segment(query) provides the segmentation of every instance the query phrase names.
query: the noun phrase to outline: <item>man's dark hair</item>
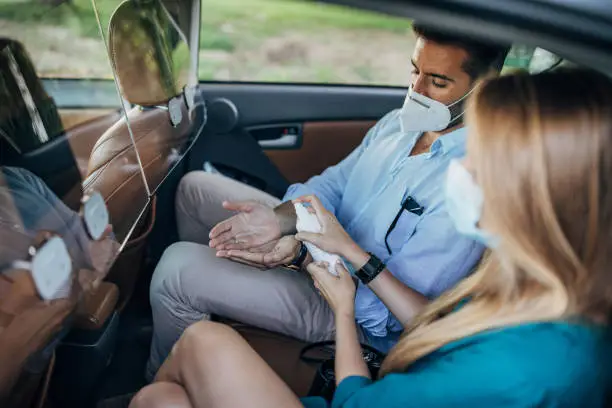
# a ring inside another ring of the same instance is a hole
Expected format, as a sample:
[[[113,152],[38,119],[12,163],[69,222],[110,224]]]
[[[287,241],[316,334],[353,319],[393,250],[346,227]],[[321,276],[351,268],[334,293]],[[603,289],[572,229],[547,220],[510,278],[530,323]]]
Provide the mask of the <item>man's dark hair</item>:
[[[509,46],[500,46],[453,34],[441,32],[437,30],[418,23],[413,23],[413,30],[416,35],[440,44],[454,46],[464,49],[468,54],[468,58],[463,65],[462,68],[473,80],[493,70],[500,72],[502,68],[507,54],[510,48]]]

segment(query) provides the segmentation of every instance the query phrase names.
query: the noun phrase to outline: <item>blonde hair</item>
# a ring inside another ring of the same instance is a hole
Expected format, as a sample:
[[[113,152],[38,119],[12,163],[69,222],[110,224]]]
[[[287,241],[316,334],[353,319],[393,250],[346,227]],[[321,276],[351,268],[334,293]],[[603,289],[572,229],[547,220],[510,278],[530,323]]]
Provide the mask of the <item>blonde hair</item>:
[[[403,371],[418,359],[451,342],[486,330],[529,322],[582,319],[595,323],[607,323],[612,309],[612,238],[612,186],[609,180],[612,175],[612,82],[605,76],[585,70],[564,70],[534,75],[518,74],[492,79],[481,85],[470,101],[466,112],[470,135],[468,142],[471,163],[484,195],[484,217],[487,229],[501,238],[500,246],[485,256],[474,274],[429,305],[390,353],[381,369],[381,375]],[[468,300],[463,307],[457,308],[463,300]]]

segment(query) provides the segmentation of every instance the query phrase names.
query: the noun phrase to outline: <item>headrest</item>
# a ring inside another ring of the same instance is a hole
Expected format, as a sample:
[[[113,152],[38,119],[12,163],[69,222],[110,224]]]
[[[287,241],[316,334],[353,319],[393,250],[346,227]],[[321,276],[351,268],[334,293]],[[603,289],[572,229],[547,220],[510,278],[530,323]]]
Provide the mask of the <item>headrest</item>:
[[[182,93],[184,87],[187,83],[190,66],[190,55],[188,46],[182,39],[160,0],[126,0],[114,11],[109,24],[109,53],[123,97],[130,103],[143,106],[149,106],[166,103],[172,98]]]
[[[34,65],[22,44],[10,38],[0,38],[0,143],[7,143],[19,153],[24,153],[38,147],[44,143],[63,133],[62,123],[54,101],[46,92],[41,81],[37,75]]]

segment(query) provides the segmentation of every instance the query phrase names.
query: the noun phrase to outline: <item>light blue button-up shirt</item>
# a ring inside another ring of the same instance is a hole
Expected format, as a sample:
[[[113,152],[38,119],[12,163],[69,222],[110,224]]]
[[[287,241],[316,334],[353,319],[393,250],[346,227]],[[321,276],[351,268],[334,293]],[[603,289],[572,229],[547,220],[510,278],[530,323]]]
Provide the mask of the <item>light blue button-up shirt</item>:
[[[484,249],[481,245],[457,232],[445,209],[444,184],[445,175],[450,159],[465,156],[466,129],[462,128],[442,136],[432,144],[430,152],[414,156],[409,156],[421,132],[402,132],[400,128],[399,110],[388,113],[370,130],[361,144],[345,159],[304,183],[291,185],[283,199],[287,200],[310,194],[315,194],[329,211],[333,212],[347,232],[362,249],[373,253],[386,263],[389,271],[404,284],[430,298],[435,298],[469,274],[482,255]],[[360,283],[357,291],[355,303],[356,320],[371,336],[380,337],[403,329],[400,323],[368,287]],[[391,249],[391,255],[385,244],[385,236],[403,201],[409,195],[425,209],[421,216],[404,210],[387,241]]]

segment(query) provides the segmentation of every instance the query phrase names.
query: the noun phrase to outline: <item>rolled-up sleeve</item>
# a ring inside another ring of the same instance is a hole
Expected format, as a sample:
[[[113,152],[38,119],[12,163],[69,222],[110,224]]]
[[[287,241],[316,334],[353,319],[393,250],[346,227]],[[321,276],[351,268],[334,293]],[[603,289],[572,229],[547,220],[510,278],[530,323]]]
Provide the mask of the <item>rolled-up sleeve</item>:
[[[397,115],[396,111],[392,111],[384,117],[373,127],[368,132],[361,144],[339,163],[326,169],[322,174],[310,178],[307,182],[294,184],[289,187],[282,201],[291,200],[306,195],[316,195],[321,201],[327,210],[335,214],[340,203],[348,180],[356,164],[364,152],[375,138],[379,132],[391,119]]]

